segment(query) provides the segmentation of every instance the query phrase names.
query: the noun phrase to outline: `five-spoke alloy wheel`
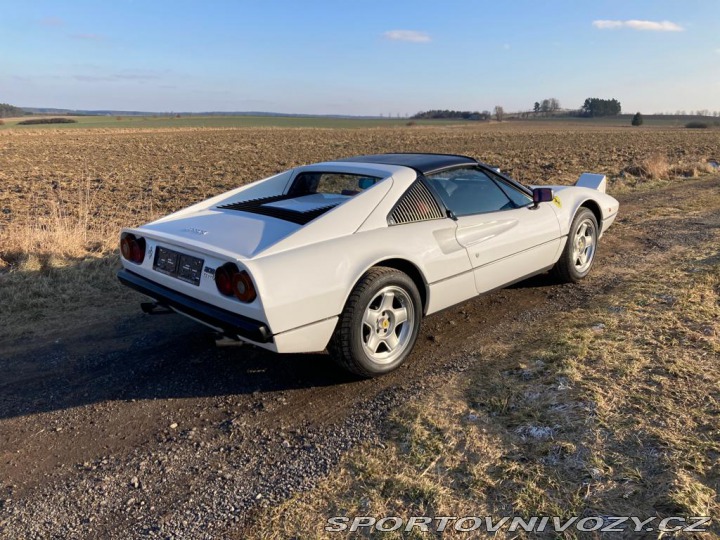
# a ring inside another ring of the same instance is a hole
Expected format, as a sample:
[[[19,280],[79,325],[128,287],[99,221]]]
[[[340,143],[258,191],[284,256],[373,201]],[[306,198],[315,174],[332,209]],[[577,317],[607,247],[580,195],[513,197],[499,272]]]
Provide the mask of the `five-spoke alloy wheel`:
[[[596,237],[596,227],[593,221],[586,217],[579,225],[575,234],[572,239],[573,245],[573,252],[572,256],[576,268],[579,273],[585,273],[589,268],[593,261],[595,251]]]
[[[400,287],[392,285],[381,289],[367,306],[363,320],[362,339],[366,352],[373,360],[380,364],[390,363],[404,351],[412,338],[412,325],[415,318],[414,306],[408,293]]]
[[[372,377],[391,371],[400,365],[410,353],[417,338],[422,312],[422,304],[417,287],[410,277],[396,269],[385,267],[374,267],[363,276],[353,290],[339,319],[337,328],[329,347],[334,357],[345,369],[364,377]]]
[[[588,274],[594,261],[598,239],[598,222],[592,211],[582,206],[578,211],[570,227],[566,246],[560,258],[553,269],[553,273],[562,281],[569,282],[577,282]]]

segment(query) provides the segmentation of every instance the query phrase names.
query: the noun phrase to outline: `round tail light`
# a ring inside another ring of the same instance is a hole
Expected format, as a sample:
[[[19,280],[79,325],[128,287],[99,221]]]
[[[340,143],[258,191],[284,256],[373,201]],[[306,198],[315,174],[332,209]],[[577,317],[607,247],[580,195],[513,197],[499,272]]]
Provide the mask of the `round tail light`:
[[[120,247],[123,258],[136,264],[141,264],[144,260],[146,248],[146,242],[144,238],[136,236],[130,233],[123,233],[121,236],[121,240]]]
[[[131,260],[132,247],[130,235],[122,234],[120,246],[122,257],[127,260]]]
[[[232,263],[226,263],[226,264],[216,269],[215,276],[215,280],[218,291],[225,296],[231,296],[234,294],[233,287],[233,278],[239,271],[236,265]]]
[[[215,280],[218,291],[225,296],[234,296],[244,303],[250,303],[256,298],[257,294],[253,283],[248,272],[239,270],[237,266],[233,263],[227,263],[216,269],[215,274]]]
[[[236,297],[241,301],[245,303],[250,303],[257,297],[256,292],[252,281],[249,275],[245,270],[234,275],[233,280],[233,291]]]

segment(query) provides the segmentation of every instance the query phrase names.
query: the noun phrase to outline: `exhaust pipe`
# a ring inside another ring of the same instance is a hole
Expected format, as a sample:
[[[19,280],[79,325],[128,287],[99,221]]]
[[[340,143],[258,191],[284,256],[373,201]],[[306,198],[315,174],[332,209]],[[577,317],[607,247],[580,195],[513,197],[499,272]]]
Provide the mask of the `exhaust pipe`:
[[[144,302],[140,304],[140,306],[142,311],[147,314],[152,315],[162,315],[175,313],[173,310],[156,302]]]

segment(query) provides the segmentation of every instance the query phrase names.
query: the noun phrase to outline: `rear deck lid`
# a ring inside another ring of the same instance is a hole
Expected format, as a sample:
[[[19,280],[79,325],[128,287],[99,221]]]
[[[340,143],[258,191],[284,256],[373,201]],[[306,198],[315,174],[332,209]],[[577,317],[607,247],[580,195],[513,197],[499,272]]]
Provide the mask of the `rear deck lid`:
[[[193,214],[181,216],[176,219],[168,219],[142,226],[143,230],[159,239],[165,238],[170,242],[198,248],[205,251],[229,254],[242,258],[249,258],[300,229],[302,225],[270,216],[225,210],[207,209]]]

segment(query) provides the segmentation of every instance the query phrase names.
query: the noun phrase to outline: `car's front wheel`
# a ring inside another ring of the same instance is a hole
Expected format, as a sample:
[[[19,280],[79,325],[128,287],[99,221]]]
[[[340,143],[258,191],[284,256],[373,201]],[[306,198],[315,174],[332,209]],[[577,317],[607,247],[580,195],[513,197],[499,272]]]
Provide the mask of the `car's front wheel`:
[[[329,346],[330,351],[341,366],[358,375],[369,378],[389,372],[398,367],[409,355],[417,339],[422,313],[422,305],[419,292],[414,282],[408,275],[395,269],[386,267],[376,267],[369,270],[359,281],[354,288],[339,319],[337,328]]]
[[[563,282],[577,282],[588,274],[593,264],[598,242],[598,222],[592,211],[582,206],[575,216],[570,227],[568,238],[563,253],[553,269],[553,274]]]

